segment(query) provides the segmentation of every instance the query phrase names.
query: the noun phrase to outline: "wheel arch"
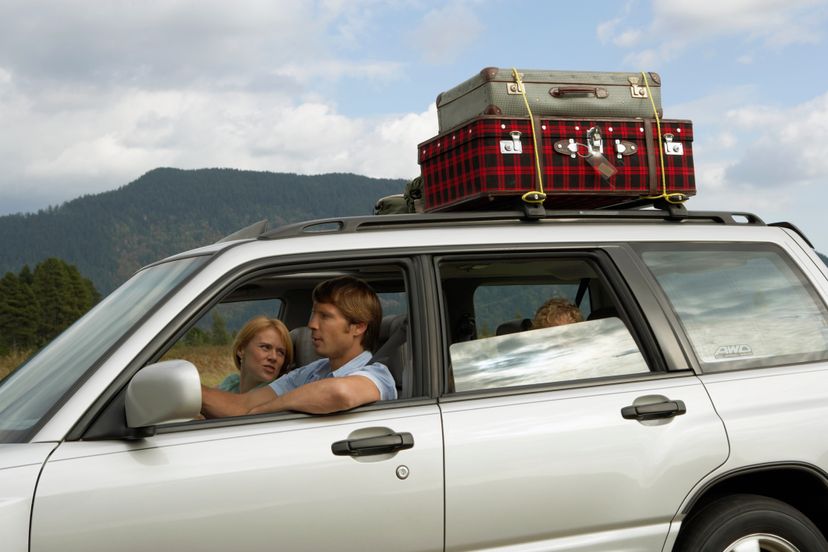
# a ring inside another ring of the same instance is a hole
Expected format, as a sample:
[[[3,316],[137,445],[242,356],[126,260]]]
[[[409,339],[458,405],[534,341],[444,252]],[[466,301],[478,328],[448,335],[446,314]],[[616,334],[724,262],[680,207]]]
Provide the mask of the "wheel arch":
[[[808,463],[793,462],[766,464],[744,467],[721,474],[701,487],[688,501],[680,513],[686,521],[700,512],[709,504],[720,498],[735,494],[750,494],[766,496],[789,504],[804,514],[828,537],[828,517],[824,514],[828,509],[828,474],[818,467]]]

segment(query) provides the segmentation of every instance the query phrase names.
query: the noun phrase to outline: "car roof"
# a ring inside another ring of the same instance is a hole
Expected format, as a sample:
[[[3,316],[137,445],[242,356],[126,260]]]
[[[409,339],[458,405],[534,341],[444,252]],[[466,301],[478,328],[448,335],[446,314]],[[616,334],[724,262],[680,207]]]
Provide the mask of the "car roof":
[[[767,224],[754,214],[746,212],[716,211],[689,211],[682,204],[660,209],[650,208],[583,210],[552,210],[478,211],[355,216],[320,219],[288,224],[269,230],[264,220],[260,221],[213,244],[174,255],[159,262],[197,255],[211,255],[248,242],[279,242],[279,253],[292,254],[311,251],[354,250],[374,250],[415,246],[527,243],[549,243],[558,242],[581,243],[593,240],[609,241],[703,240],[744,239],[751,241],[774,240],[773,236],[779,236],[777,226],[782,226],[796,232],[807,242],[807,238],[790,223]],[[527,234],[526,225],[537,225],[538,231]],[[556,229],[553,235],[546,230],[552,227]],[[698,231],[687,231],[691,226]]]

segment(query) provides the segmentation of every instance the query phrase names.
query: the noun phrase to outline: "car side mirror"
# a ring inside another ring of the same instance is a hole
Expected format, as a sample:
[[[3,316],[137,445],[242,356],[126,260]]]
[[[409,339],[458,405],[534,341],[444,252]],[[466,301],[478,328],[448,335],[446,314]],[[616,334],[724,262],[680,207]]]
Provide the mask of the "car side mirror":
[[[127,386],[125,404],[126,419],[128,428],[140,428],[165,423],[190,420],[199,416],[201,409],[201,387],[199,375],[195,366],[188,361],[176,359],[155,363],[145,367],[135,374]]]

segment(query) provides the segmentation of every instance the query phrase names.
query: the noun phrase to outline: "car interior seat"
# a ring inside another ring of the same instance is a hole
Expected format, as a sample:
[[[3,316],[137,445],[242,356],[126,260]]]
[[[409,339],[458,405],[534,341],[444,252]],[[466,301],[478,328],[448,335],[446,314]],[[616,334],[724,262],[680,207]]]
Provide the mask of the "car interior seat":
[[[378,347],[372,360],[386,365],[394,378],[397,389],[398,398],[410,398],[412,391],[412,359],[408,336],[408,318],[404,313],[397,315],[390,315],[383,317],[380,329]]]
[[[516,319],[505,322],[499,325],[496,330],[496,336],[520,332],[532,329],[532,321],[526,317],[521,319]]]
[[[290,330],[289,334],[293,344],[294,355],[292,364],[289,368],[289,370],[306,365],[322,357],[316,353],[312,343],[311,330],[306,326],[300,326]]]

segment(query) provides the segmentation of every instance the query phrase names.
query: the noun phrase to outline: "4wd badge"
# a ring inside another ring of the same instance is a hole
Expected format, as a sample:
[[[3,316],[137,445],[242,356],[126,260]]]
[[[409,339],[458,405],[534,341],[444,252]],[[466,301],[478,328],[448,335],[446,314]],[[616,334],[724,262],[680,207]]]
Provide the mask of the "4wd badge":
[[[718,347],[714,354],[715,359],[723,359],[741,357],[752,356],[753,354],[752,348],[748,345],[744,344],[740,344],[736,345],[725,345]]]

